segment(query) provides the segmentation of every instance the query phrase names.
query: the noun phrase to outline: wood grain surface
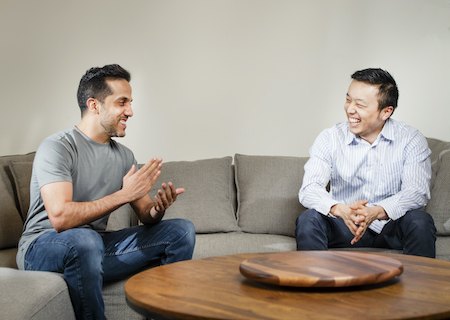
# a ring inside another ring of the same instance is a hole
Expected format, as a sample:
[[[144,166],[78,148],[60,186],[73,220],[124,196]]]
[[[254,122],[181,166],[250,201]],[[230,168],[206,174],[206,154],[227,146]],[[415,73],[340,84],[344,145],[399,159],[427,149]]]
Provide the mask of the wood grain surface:
[[[283,286],[310,287],[338,287],[355,286],[378,283],[390,280],[400,275],[403,271],[403,266],[401,262],[395,259],[378,255],[368,254],[362,255],[358,252],[344,251],[294,251],[263,255],[243,261],[240,266],[240,273],[251,280]]]
[[[245,254],[213,257],[179,262],[146,270],[130,278],[124,286],[128,303],[132,308],[148,318],[158,319],[159,316],[178,319],[264,319],[268,320],[301,319],[441,319],[450,318],[450,262],[435,259],[404,255],[370,253],[377,256],[394,258],[404,265],[404,270],[401,276],[389,281],[377,284],[338,288],[292,287],[283,287],[249,280],[240,274],[239,267],[243,261],[261,256],[263,254]]]

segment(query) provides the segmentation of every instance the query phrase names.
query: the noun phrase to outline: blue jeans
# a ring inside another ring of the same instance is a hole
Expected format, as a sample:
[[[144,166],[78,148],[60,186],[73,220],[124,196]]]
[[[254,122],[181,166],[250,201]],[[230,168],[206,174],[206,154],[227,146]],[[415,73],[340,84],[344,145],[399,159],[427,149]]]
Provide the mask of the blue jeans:
[[[58,272],[64,274],[68,286],[71,299],[77,319],[105,319],[102,292],[103,281],[117,279],[131,274],[160,260],[162,264],[166,264],[191,259],[195,243],[195,230],[191,221],[180,219],[168,219],[153,225],[142,225],[102,234],[87,228],[75,228],[59,233],[53,231],[42,234],[29,247],[25,256],[25,270],[32,270]]]
[[[436,229],[432,217],[424,211],[420,210],[412,210],[408,212],[401,218],[397,220],[388,222],[379,234],[369,229],[365,232],[361,239],[352,246],[350,243],[354,236],[341,218],[334,218],[326,216],[312,209],[309,209],[302,212],[297,218],[295,234],[297,243],[297,250],[325,250],[329,248],[364,247],[386,248],[398,250],[402,250],[404,254],[423,256],[435,258],[435,251]]]

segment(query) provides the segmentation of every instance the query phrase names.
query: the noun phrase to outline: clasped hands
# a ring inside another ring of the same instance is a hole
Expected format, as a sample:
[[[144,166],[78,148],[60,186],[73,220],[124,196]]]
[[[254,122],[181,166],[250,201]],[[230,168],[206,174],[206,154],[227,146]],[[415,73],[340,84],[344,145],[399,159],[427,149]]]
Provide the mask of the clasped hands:
[[[147,195],[151,188],[159,177],[161,173],[162,163],[162,158],[153,158],[144,165],[143,167],[136,171],[136,166],[134,165],[124,177],[123,180],[123,189],[125,189],[130,197],[130,202],[132,202],[140,199]],[[161,184],[162,189],[158,189],[158,193],[154,198],[155,204],[153,207],[156,211],[157,215],[163,213],[176,201],[177,195],[185,192],[185,188],[175,188],[172,182],[170,182]]]
[[[381,206],[371,207],[366,207],[368,200],[360,200],[348,205],[342,204],[338,204],[332,207],[330,213],[337,217],[341,217],[344,221],[346,225],[355,237],[351,240],[351,245],[353,245],[358,241],[359,241],[373,221],[386,218],[387,216],[384,210]]]

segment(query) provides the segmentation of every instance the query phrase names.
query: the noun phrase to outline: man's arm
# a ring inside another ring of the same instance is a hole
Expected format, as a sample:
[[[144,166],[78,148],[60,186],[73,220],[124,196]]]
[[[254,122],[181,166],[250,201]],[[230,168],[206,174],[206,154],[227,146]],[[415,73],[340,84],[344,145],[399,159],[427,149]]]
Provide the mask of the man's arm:
[[[160,170],[162,166],[162,160],[154,158],[144,165],[140,170],[136,171],[135,165],[133,165],[129,172],[124,176],[122,189],[112,194],[96,200],[87,202],[73,202],[73,186],[71,182],[55,182],[44,185],[40,189],[43,201],[51,223],[57,232],[59,232],[92,222],[108,214],[124,204],[136,201],[146,196],[160,175]]]
[[[314,209],[327,216],[330,212],[330,208],[338,203],[338,201],[333,200],[330,193],[326,189],[331,177],[332,169],[331,145],[329,133],[327,131],[323,131],[317,138],[310,150],[310,158],[304,167],[305,171],[302,186],[299,192],[299,200],[302,205],[307,208]]]
[[[390,219],[396,220],[400,218],[409,211],[426,205],[430,197],[430,189],[431,169],[430,156],[431,152],[428,147],[427,141],[421,133],[417,131],[405,148],[405,159],[401,168],[401,172],[396,173],[400,175],[401,183],[401,187],[399,191],[394,193],[385,199],[376,204],[382,206],[388,215]],[[395,173],[387,172],[386,174],[390,175]]]

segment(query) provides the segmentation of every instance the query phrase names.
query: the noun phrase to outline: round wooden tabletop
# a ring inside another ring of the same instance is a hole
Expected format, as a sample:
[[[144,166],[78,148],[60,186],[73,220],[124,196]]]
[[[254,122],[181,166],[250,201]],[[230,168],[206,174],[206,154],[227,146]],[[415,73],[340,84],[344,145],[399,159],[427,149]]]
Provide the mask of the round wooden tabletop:
[[[365,319],[439,319],[450,318],[450,262],[428,258],[404,255],[370,253],[379,256],[381,261],[385,257],[400,261],[405,269],[401,275],[391,280],[375,284],[347,287],[328,287],[324,288],[306,287],[287,287],[257,282],[244,277],[239,270],[243,261],[272,254],[245,254],[215,257],[185,261],[157,267],[142,272],[130,278],[124,286],[128,303],[133,309],[147,317],[157,319],[173,318],[178,319]],[[361,260],[369,253],[360,252]]]

